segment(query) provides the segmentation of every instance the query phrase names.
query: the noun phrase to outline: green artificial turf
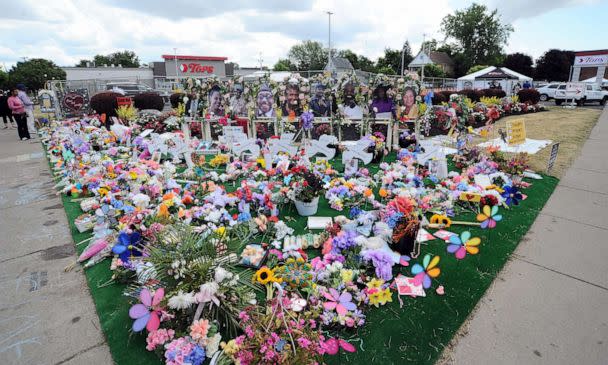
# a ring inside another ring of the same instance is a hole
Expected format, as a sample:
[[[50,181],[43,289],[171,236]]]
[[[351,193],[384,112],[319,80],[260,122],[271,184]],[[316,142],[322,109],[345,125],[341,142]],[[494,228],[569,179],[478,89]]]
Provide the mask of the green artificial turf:
[[[426,253],[440,255],[441,275],[433,281],[432,288],[427,289],[427,296],[423,298],[401,297],[404,304],[400,309],[397,293],[393,293],[393,302],[379,308],[370,307],[366,310],[367,323],[358,330],[339,332],[340,336],[348,340],[358,348],[355,354],[342,354],[325,358],[329,364],[347,363],[352,364],[433,364],[497,275],[552,193],[558,182],[556,178],[544,176],[544,180],[533,180],[531,187],[522,191],[529,197],[511,210],[500,209],[503,219],[494,230],[482,230],[477,227],[453,226],[448,230],[455,232],[470,230],[473,236],[480,237],[482,241],[479,255],[467,255],[464,260],[458,260],[446,251],[446,243],[441,240],[430,241],[422,245],[420,257],[410,263],[420,262]],[[114,360],[118,365],[160,364],[158,357],[145,349],[145,334],[132,334],[130,330],[133,321],[128,317],[129,302],[123,294],[125,285],[115,283],[104,285],[111,277],[110,260],[106,260],[86,270],[86,276],[101,324]],[[78,203],[72,202],[70,197],[62,196],[74,241],[79,242],[91,235],[79,233],[73,223],[75,218],[82,213]],[[288,215],[298,220],[287,223],[299,233],[305,233],[306,219],[298,217],[294,206],[281,211],[281,219]],[[324,216],[348,215],[348,211],[338,212],[329,208],[326,200],[321,198],[317,215]],[[458,215],[457,220],[475,221],[474,213]],[[445,286],[445,296],[437,295],[434,290],[440,285]],[[410,276],[409,267],[404,267],[394,271]],[[332,164],[342,172],[342,165],[337,162]],[[87,244],[76,247],[80,253]],[[370,166],[372,173],[378,170],[376,166]],[[386,160],[394,160],[394,155]],[[226,188],[234,190],[230,185]]]

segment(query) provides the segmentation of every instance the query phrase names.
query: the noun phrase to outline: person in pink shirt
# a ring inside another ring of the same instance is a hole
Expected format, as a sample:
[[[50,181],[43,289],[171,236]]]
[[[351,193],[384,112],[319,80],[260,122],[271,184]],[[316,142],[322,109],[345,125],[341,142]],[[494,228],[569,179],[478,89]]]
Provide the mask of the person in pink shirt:
[[[22,141],[30,139],[30,135],[28,129],[27,123],[25,106],[21,99],[19,98],[18,89],[14,88],[11,93],[11,95],[8,99],[8,105],[12,112],[14,119],[16,120],[19,137],[20,137]]]

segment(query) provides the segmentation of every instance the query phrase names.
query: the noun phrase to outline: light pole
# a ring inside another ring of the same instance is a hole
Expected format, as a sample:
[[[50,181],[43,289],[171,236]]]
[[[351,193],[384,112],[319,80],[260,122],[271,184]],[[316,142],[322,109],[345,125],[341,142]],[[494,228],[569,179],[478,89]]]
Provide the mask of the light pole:
[[[332,51],[331,44],[331,15],[335,14],[334,13],[329,11],[325,12],[328,14],[328,65],[332,64],[331,63],[331,55]]]
[[[404,43],[402,48],[402,52],[401,67],[401,76],[405,75],[404,74],[404,57],[405,47],[405,43]]]

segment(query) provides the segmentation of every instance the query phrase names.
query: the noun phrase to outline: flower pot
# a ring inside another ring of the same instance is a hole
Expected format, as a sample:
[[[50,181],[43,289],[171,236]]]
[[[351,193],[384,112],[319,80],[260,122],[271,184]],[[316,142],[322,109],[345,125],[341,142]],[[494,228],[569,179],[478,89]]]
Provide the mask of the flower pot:
[[[295,201],[295,205],[298,212],[301,216],[311,216],[317,213],[318,207],[319,197],[315,197],[311,202],[304,202],[296,200]]]

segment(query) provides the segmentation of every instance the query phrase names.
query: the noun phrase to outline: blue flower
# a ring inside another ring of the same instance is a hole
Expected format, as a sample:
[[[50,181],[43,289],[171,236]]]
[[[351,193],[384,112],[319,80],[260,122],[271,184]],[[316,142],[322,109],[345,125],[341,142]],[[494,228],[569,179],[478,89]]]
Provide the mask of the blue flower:
[[[350,210],[349,215],[350,219],[354,219],[358,217],[364,211],[357,207],[352,207]]]
[[[237,220],[239,222],[245,222],[251,220],[252,218],[251,214],[248,212],[243,212],[238,215]]]
[[[118,235],[118,241],[112,249],[113,253],[118,255],[122,262],[129,262],[130,258],[134,256],[141,256],[141,252],[139,248],[141,239],[142,238],[140,232],[134,231],[130,234],[123,231]]]
[[[193,365],[200,365],[204,362],[206,354],[204,348],[198,345],[196,345],[188,356],[184,358],[184,363],[189,363]]]
[[[509,206],[514,205],[518,205],[520,200],[524,199],[523,198],[522,194],[520,193],[518,188],[513,186],[512,186],[507,185],[503,187],[504,192],[502,193],[502,197],[504,198],[507,205]]]

